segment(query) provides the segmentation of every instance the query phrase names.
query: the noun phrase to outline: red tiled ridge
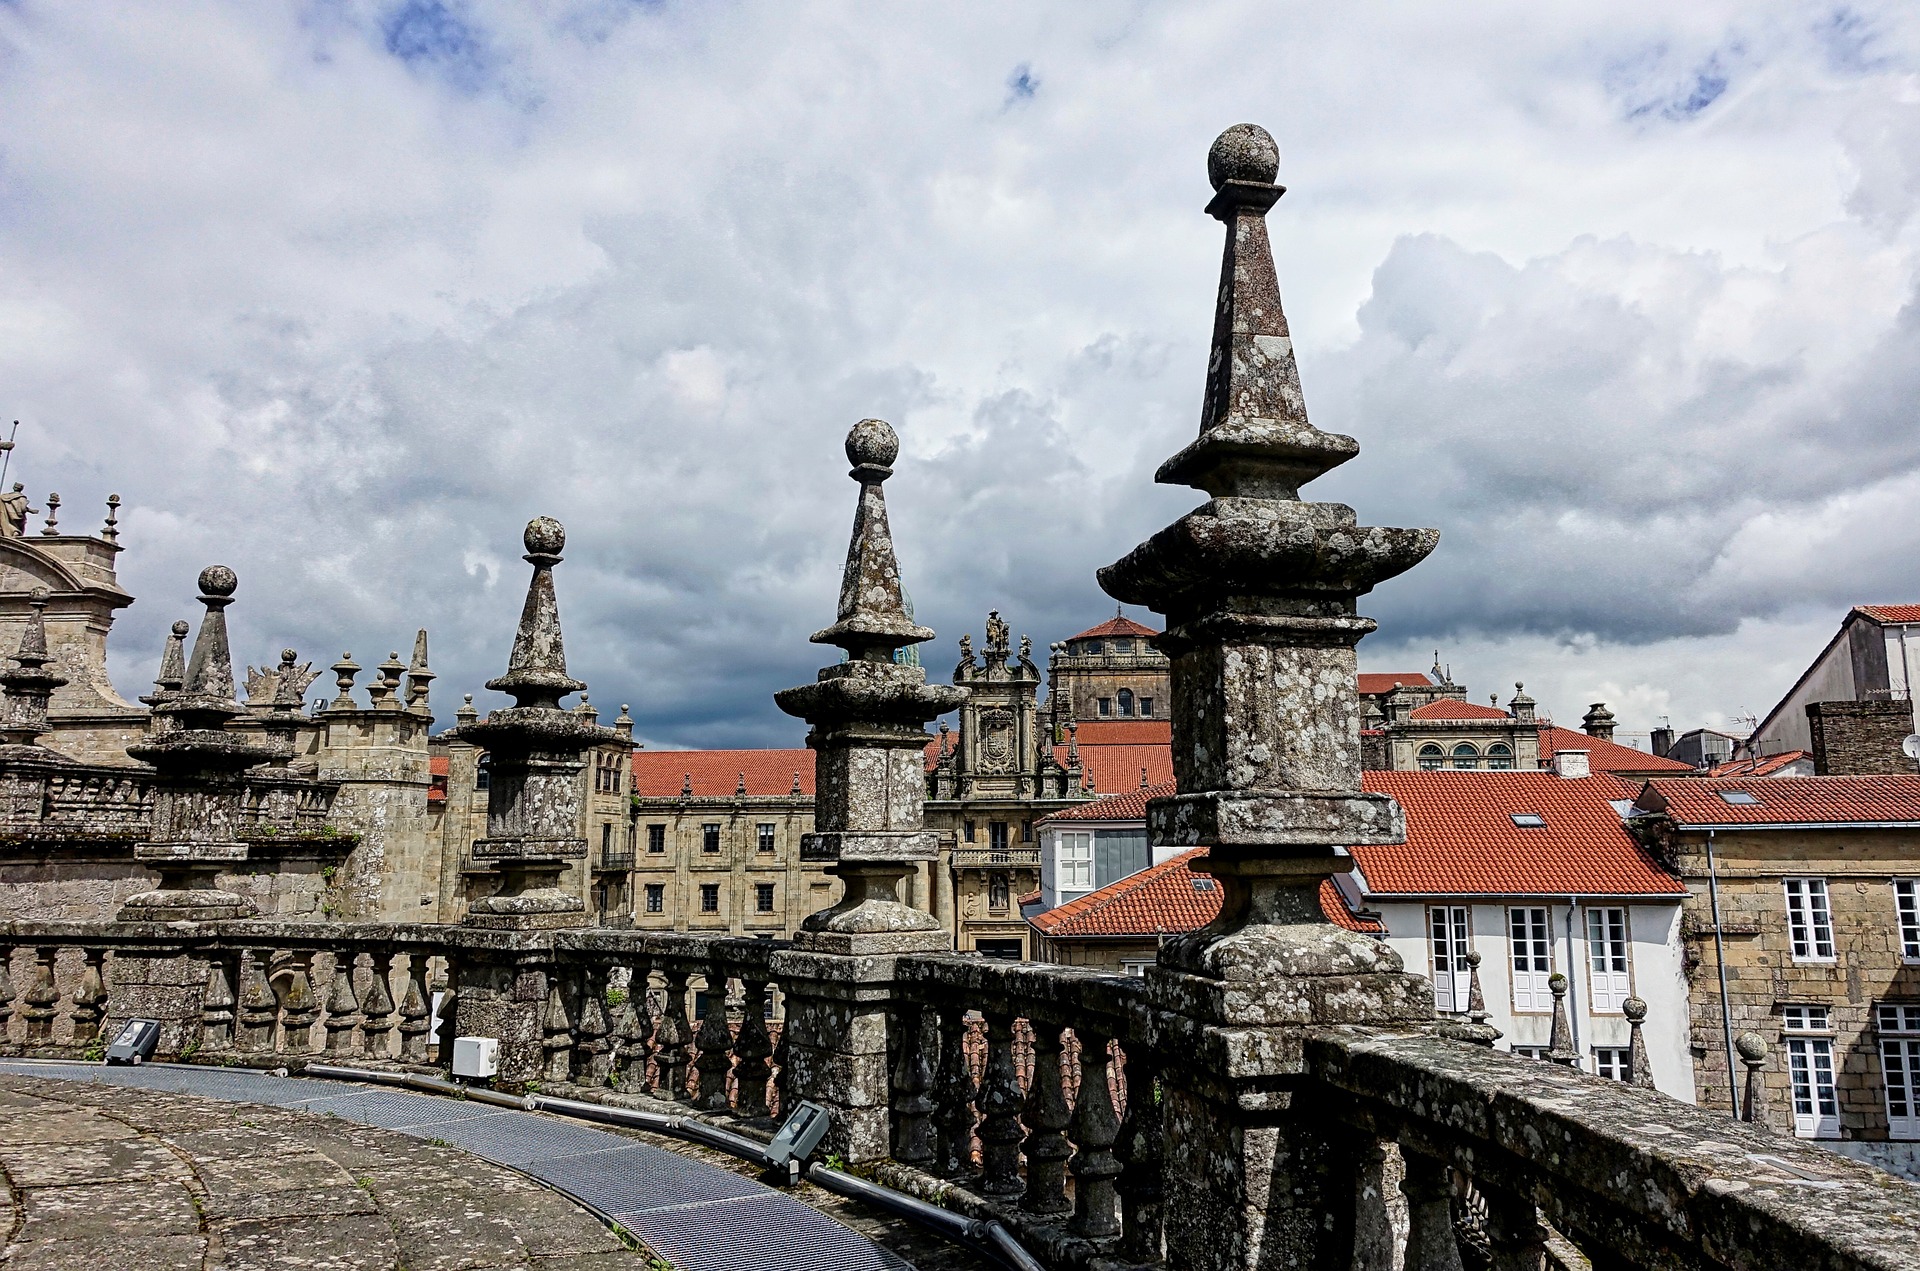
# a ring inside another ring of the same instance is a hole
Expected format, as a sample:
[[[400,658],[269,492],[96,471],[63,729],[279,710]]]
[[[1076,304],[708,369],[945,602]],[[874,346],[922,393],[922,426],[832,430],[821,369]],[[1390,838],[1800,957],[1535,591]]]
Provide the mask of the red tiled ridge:
[[[1070,902],[1035,916],[1029,922],[1043,935],[1051,937],[1094,936],[1146,936],[1184,933],[1204,925],[1219,914],[1221,899],[1218,882],[1190,872],[1188,864],[1206,851],[1197,847],[1163,863],[1135,873]],[[1196,890],[1197,880],[1206,890]]]
[[[1145,788],[1100,798],[1038,819],[1034,824],[1041,825],[1063,820],[1123,821],[1144,821],[1147,814],[1146,805],[1149,800],[1171,796],[1177,792],[1176,784],[1170,780]]]
[[[1792,750],[1773,755],[1727,761],[1712,768],[1706,775],[1713,777],[1767,777],[1800,761],[1811,759],[1811,753],[1803,750]]]
[[[1122,616],[1117,616],[1069,638],[1069,640],[1076,640],[1107,637],[1150,637],[1161,634],[1154,629]]]
[[[1920,823],[1920,775],[1874,775],[1870,776],[1814,776],[1808,777],[1655,779],[1648,781],[1636,805],[1648,811],[1663,811],[1682,825],[1732,826],[1765,824],[1824,825],[1855,823]],[[1734,790],[1745,791],[1757,799],[1756,803],[1728,804],[1719,793]]]
[[[1511,720],[1508,712],[1495,706],[1479,704],[1459,699],[1441,699],[1419,706],[1408,714],[1411,720]]]
[[[1680,895],[1686,888],[1654,863],[1625,830],[1609,800],[1621,798],[1621,783],[1604,774],[1567,780],[1549,772],[1435,771],[1367,771],[1361,781],[1367,791],[1392,795],[1405,809],[1409,838],[1401,845],[1350,847],[1370,893],[1386,895]],[[1536,813],[1546,821],[1542,828],[1521,828],[1511,820],[1514,813]]]
[[[687,777],[691,773],[693,794],[698,797],[716,797],[736,794],[743,772],[748,796],[782,796],[791,794],[796,771],[799,775],[801,795],[811,797],[814,792],[814,751],[803,749],[780,749],[669,751],[639,751],[633,755],[634,793],[646,798],[678,797]]]
[[[1542,763],[1547,764],[1552,754],[1559,750],[1587,750],[1590,770],[1597,773],[1626,771],[1639,773],[1671,772],[1677,775],[1693,772],[1692,767],[1683,762],[1658,756],[1610,741],[1598,739],[1581,732],[1552,725],[1541,725],[1539,729],[1539,746]]]
[[[1362,695],[1377,696],[1389,693],[1399,686],[1431,687],[1432,681],[1426,672],[1366,673],[1357,674],[1357,691]]]
[[[1898,605],[1866,605],[1856,606],[1856,610],[1880,622],[1895,624],[1920,623],[1920,604],[1902,604]]]
[[[1154,744],[1171,746],[1171,723],[1164,719],[1145,720],[1124,720],[1090,721],[1079,723],[1075,735],[1081,748],[1102,745],[1139,745]]]

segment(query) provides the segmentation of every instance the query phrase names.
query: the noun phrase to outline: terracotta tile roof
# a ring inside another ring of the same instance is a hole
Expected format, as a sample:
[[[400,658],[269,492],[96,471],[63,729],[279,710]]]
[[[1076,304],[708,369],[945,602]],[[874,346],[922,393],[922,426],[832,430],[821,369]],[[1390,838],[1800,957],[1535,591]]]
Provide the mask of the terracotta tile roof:
[[[1177,792],[1176,783],[1171,780],[1144,788],[1103,797],[1038,819],[1034,824],[1041,825],[1062,820],[1123,821],[1144,821],[1147,815],[1146,804],[1151,799],[1171,796]]]
[[[1153,937],[1191,932],[1218,916],[1222,902],[1218,882],[1189,868],[1190,864],[1203,856],[1206,849],[1195,848],[1030,919],[1031,926],[1048,938],[1098,938]],[[1372,934],[1383,934],[1381,924],[1350,912],[1331,879],[1321,884],[1320,903],[1329,920],[1347,929]]]
[[[1511,720],[1508,712],[1496,706],[1480,704],[1460,699],[1441,699],[1423,705],[1409,712],[1409,718],[1415,720]]]
[[[1069,640],[1076,640],[1107,637],[1149,637],[1161,634],[1157,631],[1123,616],[1116,616],[1094,627],[1070,637]]]
[[[1705,775],[1712,777],[1766,777],[1790,768],[1796,763],[1812,761],[1811,753],[1803,750],[1793,750],[1754,759],[1750,758],[1730,760],[1714,767]]]
[[[430,775],[443,777],[449,775],[450,767],[450,757],[444,754],[430,755]]]
[[[691,773],[693,794],[702,798],[734,795],[744,772],[748,796],[783,796],[791,793],[796,771],[799,775],[801,795],[811,797],[814,792],[814,752],[808,749],[762,749],[754,750],[640,751],[633,755],[634,792],[643,798],[679,797],[687,775]]]
[[[1357,686],[1359,694],[1372,696],[1385,695],[1401,685],[1423,687],[1430,687],[1432,682],[1429,676],[1423,672],[1371,673],[1362,672],[1357,675]]]
[[[1693,772],[1691,766],[1683,762],[1658,756],[1610,741],[1598,739],[1581,732],[1552,725],[1541,725],[1539,729],[1539,750],[1544,765],[1558,749],[1583,749],[1589,751],[1589,765],[1592,772],[1669,773],[1677,775]]]
[[[446,803],[448,797],[448,781],[450,769],[450,763],[448,755],[430,755],[429,763],[430,781],[427,800],[430,805]]]
[[[1332,879],[1323,879],[1318,894],[1321,909],[1328,919],[1336,925],[1351,931],[1375,935],[1385,935],[1384,925],[1376,918],[1363,916],[1353,911],[1348,905],[1343,894]]]
[[[1646,810],[1666,813],[1678,824],[1704,826],[1779,825],[1840,825],[1858,823],[1920,824],[1920,775],[1810,776],[1809,777],[1656,779],[1648,781],[1635,806]],[[1727,803],[1721,793],[1741,790],[1757,802]]]
[[[1902,604],[1900,605],[1866,605],[1856,606],[1856,612],[1863,613],[1879,622],[1897,624],[1920,623],[1920,604]]]
[[[1100,745],[1156,745],[1171,746],[1171,723],[1165,719],[1144,720],[1098,720],[1079,723],[1075,735],[1081,748]]]
[[[1171,782],[1173,778],[1170,745],[1154,745],[1081,746],[1080,757],[1083,774],[1093,782],[1096,794],[1119,793],[1138,790],[1142,783],[1142,769],[1148,786]],[[1066,746],[1055,746],[1054,753],[1057,762],[1066,765],[1067,750]]]
[[[1409,839],[1403,845],[1351,847],[1368,893],[1376,895],[1679,895],[1686,889],[1656,864],[1627,833],[1610,801],[1622,797],[1621,783],[1607,775],[1565,780],[1550,772],[1438,771],[1364,772],[1364,789],[1394,796],[1406,812]],[[1537,829],[1517,826],[1513,814],[1537,813],[1546,823]]]

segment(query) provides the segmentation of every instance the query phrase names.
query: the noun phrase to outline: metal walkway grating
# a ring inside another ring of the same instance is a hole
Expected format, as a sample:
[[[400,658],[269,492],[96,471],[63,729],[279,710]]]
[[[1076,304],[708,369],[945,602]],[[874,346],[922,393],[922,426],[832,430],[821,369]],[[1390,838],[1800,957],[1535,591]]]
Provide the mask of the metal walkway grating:
[[[161,1064],[114,1068],[97,1064],[0,1059],[0,1073],[144,1088],[312,1112],[449,1143],[493,1162],[526,1173],[617,1221],[681,1271],[914,1271],[908,1262],[795,1198],[718,1167],[615,1134],[548,1115],[507,1110],[472,1101],[333,1080],[277,1077],[270,1074]]]

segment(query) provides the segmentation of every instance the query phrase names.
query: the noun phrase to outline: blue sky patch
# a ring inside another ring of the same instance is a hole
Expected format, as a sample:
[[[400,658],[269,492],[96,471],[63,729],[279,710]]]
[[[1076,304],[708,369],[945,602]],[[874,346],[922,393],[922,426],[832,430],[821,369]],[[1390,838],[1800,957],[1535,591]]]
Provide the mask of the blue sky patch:
[[[1012,70],[1005,81],[1009,93],[1002,106],[1010,107],[1022,101],[1033,99],[1038,91],[1042,82],[1033,73],[1030,63],[1021,63]]]
[[[386,14],[380,28],[387,51],[410,65],[436,70],[462,88],[475,89],[486,79],[491,61],[483,36],[461,14],[441,0],[405,0]]]

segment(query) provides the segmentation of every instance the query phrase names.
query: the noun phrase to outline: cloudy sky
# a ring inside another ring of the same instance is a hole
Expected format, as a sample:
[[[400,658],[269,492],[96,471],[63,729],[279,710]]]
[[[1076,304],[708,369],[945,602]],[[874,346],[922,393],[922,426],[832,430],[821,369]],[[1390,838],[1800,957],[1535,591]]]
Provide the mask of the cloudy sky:
[[[1629,727],[1716,724],[1768,709],[1854,603],[1920,600],[1920,309],[1920,15],[1909,5],[1662,3],[1334,6],[1264,2],[1045,4],[355,2],[11,3],[0,5],[0,415],[23,420],[12,475],[62,496],[62,529],[94,528],[109,490],[123,495],[121,579],[140,598],[114,629],[114,677],[129,697],[149,681],[167,623],[190,612],[196,571],[214,560],[237,569],[236,651],[258,663],[289,643],[323,665],[347,648],[366,666],[431,628],[441,717],[503,667],[525,580],[519,530],[536,513],[563,519],[571,542],[558,579],[572,665],[606,715],[627,701],[654,746],[795,744],[801,731],[769,699],[817,668],[853,507],[840,439],[865,414],[892,420],[906,447],[890,493],[903,566],[940,675],[991,606],[1043,646],[1112,613],[1092,573],[1199,500],[1150,476],[1196,429],[1221,231],[1206,216],[1205,149],[1223,126],[1250,119],[1277,135],[1288,193],[1270,219],[1311,415],[1364,449],[1309,493],[1354,504],[1365,523],[1439,527],[1435,557],[1362,602],[1382,627],[1361,649],[1370,669],[1424,668],[1436,648],[1477,697],[1520,680],[1563,722],[1604,697]]]

